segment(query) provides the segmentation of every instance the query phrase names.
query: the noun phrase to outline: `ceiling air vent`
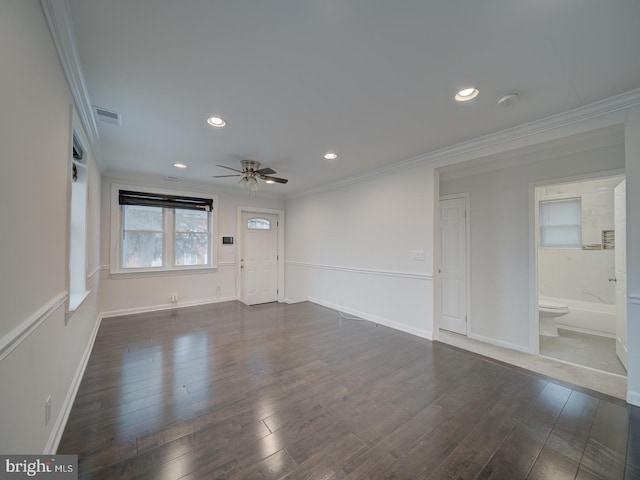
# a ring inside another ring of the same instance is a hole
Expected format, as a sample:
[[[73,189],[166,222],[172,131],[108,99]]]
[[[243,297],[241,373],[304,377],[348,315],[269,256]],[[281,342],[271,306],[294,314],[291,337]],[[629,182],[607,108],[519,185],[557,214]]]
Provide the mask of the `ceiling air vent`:
[[[94,106],[93,108],[98,120],[102,122],[114,125],[122,125],[122,120],[120,114],[103,108]]]

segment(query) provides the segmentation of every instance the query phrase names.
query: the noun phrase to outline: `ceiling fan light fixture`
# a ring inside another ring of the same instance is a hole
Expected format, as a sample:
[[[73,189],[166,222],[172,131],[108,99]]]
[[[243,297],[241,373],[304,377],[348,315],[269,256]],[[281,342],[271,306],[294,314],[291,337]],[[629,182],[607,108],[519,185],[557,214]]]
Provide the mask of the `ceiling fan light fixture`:
[[[238,181],[238,185],[242,187],[246,187],[248,185],[248,181],[247,177],[244,177],[244,176]]]
[[[253,177],[248,178],[247,182],[251,191],[253,192],[257,191],[259,187],[256,178],[252,176]]]
[[[461,102],[465,102],[473,99],[477,97],[479,93],[478,89],[474,87],[471,87],[462,89],[456,93],[455,97],[454,97],[456,101]]]
[[[224,127],[226,125],[226,121],[220,117],[214,116],[212,116],[207,119],[207,123],[212,126],[218,128]]]

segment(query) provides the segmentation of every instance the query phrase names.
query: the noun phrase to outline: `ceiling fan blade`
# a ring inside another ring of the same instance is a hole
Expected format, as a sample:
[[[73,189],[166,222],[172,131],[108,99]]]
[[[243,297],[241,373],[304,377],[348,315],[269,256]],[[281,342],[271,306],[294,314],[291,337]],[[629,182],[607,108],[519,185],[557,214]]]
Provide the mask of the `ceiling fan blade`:
[[[240,170],[237,170],[237,169],[222,165],[216,165],[216,166],[227,169],[240,173],[244,173]]]
[[[224,175],[212,176],[212,178],[219,178],[232,177],[236,177],[243,176],[239,174],[235,174],[233,175]]]
[[[288,179],[281,178],[265,175],[260,175],[260,178],[266,181],[270,181],[278,183],[284,184],[288,183]]]
[[[258,170],[255,171],[256,174],[261,175],[269,175],[277,173],[277,172],[270,168],[266,167],[267,168],[262,168]]]

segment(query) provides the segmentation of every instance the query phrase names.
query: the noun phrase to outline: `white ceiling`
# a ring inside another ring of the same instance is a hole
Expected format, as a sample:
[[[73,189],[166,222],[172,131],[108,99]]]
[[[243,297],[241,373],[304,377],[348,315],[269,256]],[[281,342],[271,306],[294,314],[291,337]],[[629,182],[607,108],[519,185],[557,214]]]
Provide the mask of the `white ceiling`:
[[[232,0],[69,0],[78,49],[92,104],[123,114],[122,127],[99,123],[101,161],[107,170],[126,171],[232,185],[237,179],[214,180],[210,176],[228,173],[215,164],[238,167],[241,159],[257,160],[290,180],[289,185],[262,185],[262,191],[292,194],[468,140],[565,111],[640,87],[640,0],[402,0],[395,2],[383,0]],[[480,96],[468,105],[452,101],[457,89],[472,85],[480,89]],[[521,94],[520,102],[507,108],[496,105],[498,95],[515,90]],[[226,118],[228,126],[215,130],[204,122],[213,113]],[[321,157],[326,151],[337,151],[339,159],[328,162]],[[185,171],[173,168],[175,161],[189,165]]]

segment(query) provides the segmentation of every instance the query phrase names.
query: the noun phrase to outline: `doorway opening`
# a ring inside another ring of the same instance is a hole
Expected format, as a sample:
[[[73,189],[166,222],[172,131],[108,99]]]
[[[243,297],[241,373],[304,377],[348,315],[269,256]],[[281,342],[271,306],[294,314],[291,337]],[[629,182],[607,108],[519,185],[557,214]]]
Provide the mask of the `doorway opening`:
[[[626,377],[626,212],[625,183],[624,176],[618,175],[593,179],[535,186],[535,253],[537,273],[537,313],[540,355]]]

